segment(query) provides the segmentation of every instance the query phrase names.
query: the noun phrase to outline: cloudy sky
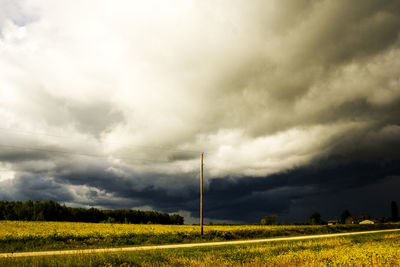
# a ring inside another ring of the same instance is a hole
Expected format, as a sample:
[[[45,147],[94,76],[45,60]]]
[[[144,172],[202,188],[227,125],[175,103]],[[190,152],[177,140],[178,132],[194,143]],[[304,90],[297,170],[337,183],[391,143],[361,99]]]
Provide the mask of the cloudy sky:
[[[281,221],[306,220],[312,212],[319,211],[325,219],[334,218],[347,208],[352,214],[366,213],[376,216],[390,216],[390,200],[400,201],[400,2],[396,0],[280,0],[258,1],[177,1],[25,0],[0,0],[0,200],[56,200],[71,206],[148,209],[181,213],[190,224],[199,217],[199,153],[205,152],[205,221],[255,222],[266,215],[276,214]]]

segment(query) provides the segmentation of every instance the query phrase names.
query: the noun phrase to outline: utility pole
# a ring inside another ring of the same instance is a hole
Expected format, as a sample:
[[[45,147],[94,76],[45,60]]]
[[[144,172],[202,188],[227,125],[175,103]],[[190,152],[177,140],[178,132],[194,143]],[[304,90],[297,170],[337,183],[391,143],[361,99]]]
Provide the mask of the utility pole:
[[[201,177],[200,186],[200,224],[201,236],[203,236],[203,153],[201,153],[201,172],[200,179]]]

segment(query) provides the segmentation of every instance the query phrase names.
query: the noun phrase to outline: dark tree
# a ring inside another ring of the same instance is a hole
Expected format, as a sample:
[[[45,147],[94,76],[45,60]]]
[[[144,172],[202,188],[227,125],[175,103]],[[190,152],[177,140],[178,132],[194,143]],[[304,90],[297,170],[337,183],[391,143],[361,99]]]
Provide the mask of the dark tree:
[[[399,212],[397,204],[395,201],[392,201],[391,204],[391,218],[393,222],[395,222],[399,221]]]
[[[170,223],[172,224],[179,225],[183,225],[184,221],[184,218],[182,216],[175,214],[171,215],[170,216],[170,221],[171,219]]]
[[[310,216],[310,220],[311,224],[315,225],[323,223],[322,222],[320,213],[316,212],[312,213]]]
[[[343,211],[340,218],[341,218],[341,223],[344,224],[346,223],[346,219],[352,215],[350,213],[347,209]]]
[[[271,225],[276,223],[277,216],[275,215],[269,215],[271,216],[267,216],[262,219],[261,218],[260,224],[265,225]]]
[[[54,201],[36,201],[34,202],[29,200],[24,203],[20,202],[16,202],[0,201],[0,220],[15,220],[38,221],[64,221],[87,222],[106,222],[129,223],[143,223],[166,224],[183,224],[184,220],[182,216],[176,214],[170,215],[169,214],[155,211],[146,211],[119,209],[117,210],[101,210],[94,208],[84,209],[86,208],[77,208],[67,207]]]

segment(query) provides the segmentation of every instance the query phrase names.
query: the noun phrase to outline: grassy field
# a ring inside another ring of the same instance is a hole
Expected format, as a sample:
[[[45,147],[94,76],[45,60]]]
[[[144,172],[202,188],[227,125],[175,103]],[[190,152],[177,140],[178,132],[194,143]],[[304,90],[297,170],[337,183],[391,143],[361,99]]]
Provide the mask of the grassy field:
[[[131,246],[138,245],[185,243],[242,239],[265,238],[279,236],[289,236],[357,231],[380,229],[399,228],[400,224],[368,225],[362,225],[312,226],[308,225],[302,226],[271,226],[249,225],[219,226],[205,226],[203,238],[199,234],[199,227],[187,225],[152,225],[122,224],[82,223],[58,222],[33,222],[11,221],[0,221],[0,252],[12,252],[69,249],[76,249]]]
[[[235,245],[219,247],[176,249],[171,249],[159,251],[147,251],[116,253],[93,254],[83,255],[38,257],[7,259],[0,260],[1,266],[235,266],[239,265],[244,266],[400,266],[400,233],[393,233],[371,234],[365,235],[302,241],[292,241],[243,245]]]

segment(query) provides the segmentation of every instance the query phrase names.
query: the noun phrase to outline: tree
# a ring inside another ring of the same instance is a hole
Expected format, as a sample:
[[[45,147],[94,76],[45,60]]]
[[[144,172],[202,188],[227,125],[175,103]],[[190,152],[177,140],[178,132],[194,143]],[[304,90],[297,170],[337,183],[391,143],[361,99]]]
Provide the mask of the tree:
[[[260,224],[265,225],[271,225],[275,223],[277,218],[277,216],[275,215],[269,215],[271,216],[267,216],[262,219],[261,218]]]
[[[164,212],[131,210],[124,209],[112,210],[101,210],[92,207],[88,209],[67,207],[55,201],[36,201],[34,202],[29,200],[24,203],[18,201],[16,202],[0,201],[0,220],[17,220],[40,221],[65,221],[88,222],[100,222],[109,220],[110,222],[123,223],[144,223],[148,222],[160,224],[184,224],[184,218],[177,214],[170,215]]]
[[[172,224],[179,225],[183,225],[184,221],[184,218],[181,216],[177,214],[174,214],[170,215],[170,221],[171,219],[170,223]],[[210,226],[212,223],[213,222],[210,222]]]
[[[340,218],[341,218],[341,223],[344,224],[346,223],[346,219],[351,216],[350,212],[346,209],[347,210],[343,210],[343,211]]]
[[[310,216],[310,220],[311,224],[315,225],[323,223],[322,222],[320,213],[316,212],[312,213]]]
[[[393,222],[395,222],[399,221],[399,212],[397,204],[395,201],[392,201],[391,204],[391,218]]]

